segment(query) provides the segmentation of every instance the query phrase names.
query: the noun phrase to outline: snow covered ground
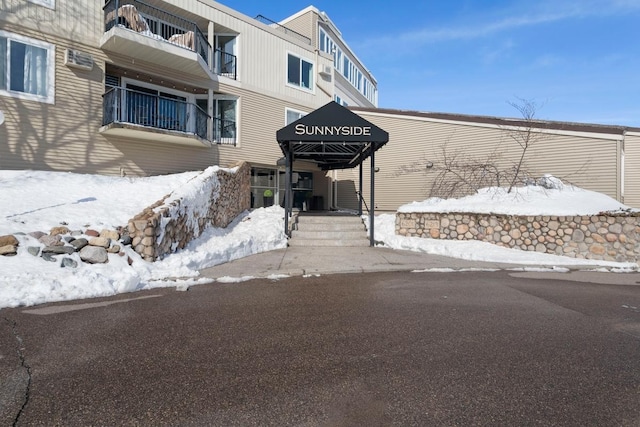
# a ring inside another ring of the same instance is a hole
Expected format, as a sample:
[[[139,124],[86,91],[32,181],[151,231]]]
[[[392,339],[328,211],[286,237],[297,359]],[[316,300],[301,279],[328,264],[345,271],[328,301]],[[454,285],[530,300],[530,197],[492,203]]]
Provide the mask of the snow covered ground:
[[[127,225],[128,220],[144,208],[180,187],[200,172],[193,172],[145,178],[117,177],[34,171],[0,171],[0,235],[14,234],[20,242],[17,256],[0,258],[0,308],[110,295],[157,287],[177,286],[182,287],[211,280],[198,278],[199,270],[253,254],[286,247],[283,219],[284,211],[279,207],[262,208],[244,213],[225,229],[211,228],[181,251],[154,263],[145,262],[129,246],[123,250],[134,262],[128,265],[126,256],[111,255],[107,264],[86,264],[81,262],[77,253],[69,256],[78,260],[78,268],[60,267],[60,262],[48,262],[27,252],[27,247],[41,245],[26,233],[37,231],[49,232],[50,228],[64,224],[71,230],[91,228],[97,230]],[[475,196],[456,200],[431,199],[400,208],[416,211],[459,211],[461,206],[481,212],[533,215],[538,214],[594,214],[604,211],[629,209],[607,196],[578,188],[557,188],[527,187],[510,194],[498,189],[488,189]],[[560,258],[564,265],[589,266],[596,262],[502,248],[487,243],[423,239],[397,236],[394,231],[395,215],[385,214],[376,217],[375,239],[383,242],[388,247],[480,261],[509,262],[525,265],[552,264]],[[604,263],[600,261],[597,265],[607,265],[613,271],[636,271],[639,265],[630,263]]]

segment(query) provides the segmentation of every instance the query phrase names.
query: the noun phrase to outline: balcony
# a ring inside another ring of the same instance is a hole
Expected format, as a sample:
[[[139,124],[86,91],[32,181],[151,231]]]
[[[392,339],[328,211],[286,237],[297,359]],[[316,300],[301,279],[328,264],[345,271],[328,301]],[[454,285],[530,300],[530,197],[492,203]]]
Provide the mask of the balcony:
[[[163,66],[182,73],[186,73],[198,78],[211,78],[213,65],[211,55],[211,46],[208,42],[206,37],[195,22],[190,21],[138,0],[108,0],[104,7],[105,31],[101,40],[100,47],[105,51],[127,56],[142,61]]]
[[[103,120],[100,132],[105,135],[200,146],[210,147],[212,143],[234,145],[236,141],[236,126],[234,122],[211,117],[196,104],[188,102],[182,97],[156,95],[135,90],[116,87],[111,87],[103,96]],[[210,139],[208,129],[210,120],[212,124],[212,136]]]

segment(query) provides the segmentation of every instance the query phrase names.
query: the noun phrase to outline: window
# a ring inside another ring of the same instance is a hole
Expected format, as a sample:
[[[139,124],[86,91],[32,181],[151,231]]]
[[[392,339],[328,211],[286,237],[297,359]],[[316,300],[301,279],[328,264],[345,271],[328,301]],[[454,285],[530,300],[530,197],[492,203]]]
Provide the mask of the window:
[[[214,125],[214,141],[225,144],[231,143],[235,143],[236,139],[236,115],[237,99],[227,96],[216,96],[214,99],[214,115],[213,119]]]
[[[313,64],[292,54],[288,54],[287,73],[287,82],[292,85],[311,90],[313,86]]]
[[[29,2],[47,7],[53,9],[55,9],[55,0],[28,0]]]
[[[54,73],[55,61],[54,57],[55,49],[53,45],[44,42],[13,34],[0,30],[0,95],[50,103],[54,103]]]
[[[304,116],[306,115],[306,113],[286,108],[286,121],[285,125],[288,125],[298,120]]]

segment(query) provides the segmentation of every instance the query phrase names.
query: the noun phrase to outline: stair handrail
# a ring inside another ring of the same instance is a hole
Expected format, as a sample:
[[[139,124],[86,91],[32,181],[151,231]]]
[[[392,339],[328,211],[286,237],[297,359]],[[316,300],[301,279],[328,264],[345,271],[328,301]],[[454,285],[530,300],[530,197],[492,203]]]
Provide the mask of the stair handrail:
[[[356,190],[355,192],[358,196],[360,201],[361,200],[363,202],[366,209],[368,215],[370,215],[370,212],[367,204],[361,193],[361,192]]]

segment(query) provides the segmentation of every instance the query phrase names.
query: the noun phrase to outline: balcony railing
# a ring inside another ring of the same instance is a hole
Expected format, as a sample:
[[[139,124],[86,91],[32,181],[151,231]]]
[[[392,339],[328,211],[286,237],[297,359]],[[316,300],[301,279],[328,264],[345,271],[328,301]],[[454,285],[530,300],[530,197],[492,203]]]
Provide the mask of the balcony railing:
[[[237,60],[236,56],[223,51],[217,48],[215,52],[216,60],[216,69],[214,70],[216,74],[231,78],[235,80],[237,79],[237,65],[236,67]]]
[[[105,32],[117,25],[150,37],[162,40],[188,49],[197,53],[211,68],[211,62],[208,57],[211,47],[203,33],[195,23],[138,0],[108,0],[103,8],[105,19]]]
[[[196,135],[202,139],[209,141],[208,134],[208,122],[211,117],[197,105],[180,99],[166,97],[113,86],[103,96],[103,125],[108,125],[114,123],[124,123]],[[236,145],[236,122],[213,117],[212,122],[212,140],[219,144]]]

